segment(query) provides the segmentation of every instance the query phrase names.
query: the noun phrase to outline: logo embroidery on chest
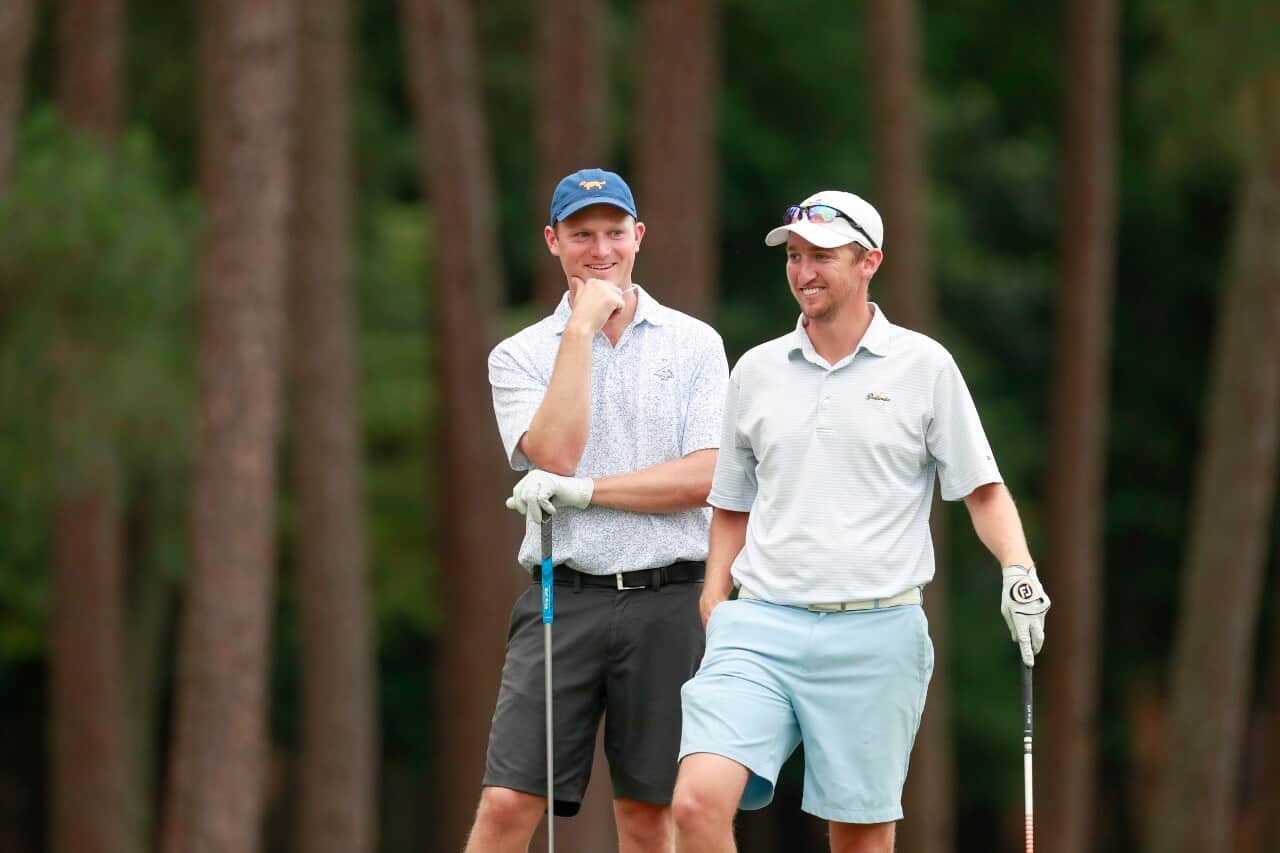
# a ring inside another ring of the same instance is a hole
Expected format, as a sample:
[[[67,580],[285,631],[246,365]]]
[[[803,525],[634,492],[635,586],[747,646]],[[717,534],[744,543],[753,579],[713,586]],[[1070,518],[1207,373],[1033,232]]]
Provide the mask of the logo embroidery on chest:
[[[891,398],[888,396],[877,392],[869,392],[866,396],[865,400],[872,400],[880,402],[890,402]]]

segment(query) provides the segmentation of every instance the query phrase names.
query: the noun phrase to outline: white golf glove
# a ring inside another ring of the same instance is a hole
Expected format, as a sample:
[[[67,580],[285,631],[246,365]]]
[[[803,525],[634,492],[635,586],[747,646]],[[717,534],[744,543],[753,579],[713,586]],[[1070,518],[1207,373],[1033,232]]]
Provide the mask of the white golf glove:
[[[1040,652],[1044,641],[1044,617],[1051,603],[1034,570],[1021,565],[1012,565],[1002,568],[1003,584],[1001,600],[1001,612],[1010,631],[1012,640],[1019,645],[1023,663],[1029,667],[1034,665],[1034,656]]]
[[[539,470],[533,470],[522,478],[515,486],[511,497],[507,499],[505,506],[526,516],[536,524],[540,524],[544,515],[553,516],[559,507],[568,506],[584,509],[588,506],[593,495],[594,483],[592,479],[586,478],[566,477]]]

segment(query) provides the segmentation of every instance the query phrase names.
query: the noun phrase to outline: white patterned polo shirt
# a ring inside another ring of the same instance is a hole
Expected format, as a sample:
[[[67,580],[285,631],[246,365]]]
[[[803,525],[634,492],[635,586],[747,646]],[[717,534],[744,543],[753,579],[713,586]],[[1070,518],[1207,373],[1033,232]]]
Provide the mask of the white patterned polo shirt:
[[[855,352],[833,365],[818,355],[800,321],[792,333],[753,348],[742,357],[731,374],[718,462],[709,502],[717,508],[750,512],[745,545],[731,568],[734,580],[760,598],[782,604],[803,604],[889,597],[933,579],[934,556],[928,523],[935,478],[940,480],[943,499],[960,500],[981,485],[1002,480],[969,391],[952,357],[940,344],[923,335],[895,325],[872,303],[873,319]]]
[[[718,446],[728,368],[721,337],[707,323],[662,305],[638,286],[636,315],[614,347],[602,332],[595,336],[592,349],[590,430],[575,476],[595,478],[637,471]],[[653,515],[592,506],[584,510],[561,508],[553,518],[554,561],[592,575],[664,566],[678,561],[706,559],[710,516],[709,507]],[[571,313],[567,293],[554,313],[500,343],[489,356],[488,366],[498,427],[513,470],[528,470],[535,466],[517,447],[543,400],[552,373],[563,332]],[[538,526],[528,521],[518,560],[529,569],[541,562],[541,542]]]

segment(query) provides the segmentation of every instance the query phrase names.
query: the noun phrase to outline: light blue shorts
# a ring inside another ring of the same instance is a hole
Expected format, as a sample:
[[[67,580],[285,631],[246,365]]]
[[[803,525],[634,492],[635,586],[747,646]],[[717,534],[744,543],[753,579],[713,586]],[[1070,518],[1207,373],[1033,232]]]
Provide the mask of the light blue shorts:
[[[867,824],[902,819],[901,794],[933,667],[933,650],[922,606],[908,605],[874,610],[822,613],[753,600],[735,600],[717,605],[709,621],[705,654],[697,674],[682,689],[682,735],[680,758],[702,752],[725,756],[751,771],[740,802],[741,809],[760,809],[772,801],[778,771],[802,740],[806,747],[802,809],[827,821]]]

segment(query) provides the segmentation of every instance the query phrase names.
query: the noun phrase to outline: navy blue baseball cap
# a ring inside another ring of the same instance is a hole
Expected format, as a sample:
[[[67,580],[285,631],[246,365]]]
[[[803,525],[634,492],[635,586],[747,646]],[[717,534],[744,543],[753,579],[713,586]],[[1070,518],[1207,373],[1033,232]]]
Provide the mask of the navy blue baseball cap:
[[[583,169],[568,175],[559,182],[553,194],[550,211],[550,222],[551,226],[586,207],[597,204],[605,204],[617,207],[634,217],[638,218],[632,193],[626,182],[616,173],[601,169]]]

